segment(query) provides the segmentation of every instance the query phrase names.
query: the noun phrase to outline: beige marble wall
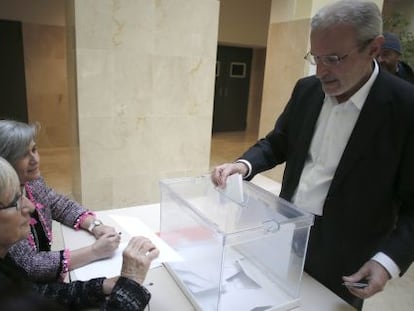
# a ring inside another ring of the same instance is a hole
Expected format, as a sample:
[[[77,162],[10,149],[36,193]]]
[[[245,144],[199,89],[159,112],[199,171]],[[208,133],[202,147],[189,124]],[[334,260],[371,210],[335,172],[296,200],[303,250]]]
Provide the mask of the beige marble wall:
[[[275,23],[270,25],[268,41],[266,64],[260,127],[260,136],[265,135],[273,128],[276,117],[281,113],[289,98],[294,85],[297,80],[304,76],[305,64],[304,56],[306,53],[308,45],[309,19],[304,20],[299,20],[288,22]]]
[[[283,110],[289,99],[294,86],[296,82],[299,78],[303,77],[306,66],[304,58],[308,47],[309,19],[304,19],[287,22],[272,23],[269,28],[269,33],[264,83],[263,88],[263,97],[261,114],[259,132],[259,137],[263,137],[274,127],[275,121]],[[265,173],[269,177],[281,182],[284,166],[279,166]]]
[[[159,179],[167,177],[194,176],[208,172],[210,146],[218,20],[218,0],[164,0],[144,1],[74,0],[75,26],[77,98],[79,130],[80,164],[82,203],[93,209],[113,208],[159,201]]]
[[[297,80],[308,73],[308,66],[303,58],[309,46],[309,24],[313,6],[317,0],[272,0],[267,46],[265,74],[263,88],[263,96],[259,130],[259,137],[266,135],[274,126],[276,120],[282,112],[290,97],[293,88]],[[281,183],[283,177],[284,165],[279,165],[274,169],[264,172],[265,175]]]
[[[41,130],[37,138],[37,142],[40,148],[44,150],[51,148],[69,148],[69,136],[67,130],[69,124],[68,115],[68,97],[67,88],[65,27],[61,26],[42,25],[27,23],[23,23],[22,32],[23,32],[24,54],[27,96],[27,102],[29,122],[40,122],[41,126]]]

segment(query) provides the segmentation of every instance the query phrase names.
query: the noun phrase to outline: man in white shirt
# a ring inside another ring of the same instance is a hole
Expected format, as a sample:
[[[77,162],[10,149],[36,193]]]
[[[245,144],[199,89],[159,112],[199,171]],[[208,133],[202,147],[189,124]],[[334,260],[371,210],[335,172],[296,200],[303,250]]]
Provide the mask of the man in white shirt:
[[[240,173],[248,180],[258,173],[270,169],[279,164],[286,163],[280,196],[315,214],[315,222],[312,228],[305,263],[306,271],[357,309],[361,311],[363,300],[382,290],[388,280],[405,272],[414,259],[414,154],[414,87],[381,70],[375,60],[383,42],[381,13],[375,3],[355,0],[342,0],[324,7],[311,19],[311,49],[304,58],[316,67],[316,75],[299,80],[284,111],[277,121],[273,130],[248,150],[235,163],[226,163],[216,167],[212,173],[212,182],[224,188],[227,177],[235,173]],[[366,281],[369,285],[364,288],[342,286],[343,282],[355,282]]]

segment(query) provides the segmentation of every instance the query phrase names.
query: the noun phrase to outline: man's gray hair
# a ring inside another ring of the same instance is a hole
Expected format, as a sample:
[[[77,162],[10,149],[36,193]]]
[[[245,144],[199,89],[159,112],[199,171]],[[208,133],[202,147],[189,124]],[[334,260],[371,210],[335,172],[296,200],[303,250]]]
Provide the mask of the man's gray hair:
[[[373,1],[350,0],[342,0],[329,4],[320,9],[314,16],[311,21],[311,30],[325,29],[334,25],[343,24],[351,25],[356,31],[358,44],[363,44],[382,34],[382,29],[383,23],[381,13],[377,5]]]
[[[10,120],[0,120],[0,157],[2,157],[8,161],[14,166],[15,162],[19,159],[25,155],[29,146],[31,141],[35,139],[39,126],[38,124],[28,124],[16,121]]]
[[[3,198],[7,192],[12,191],[17,191],[19,188],[20,183],[16,172],[9,162],[4,159],[5,158],[0,157],[0,198],[3,199]],[[10,202],[3,202],[2,200],[2,204],[7,204]]]

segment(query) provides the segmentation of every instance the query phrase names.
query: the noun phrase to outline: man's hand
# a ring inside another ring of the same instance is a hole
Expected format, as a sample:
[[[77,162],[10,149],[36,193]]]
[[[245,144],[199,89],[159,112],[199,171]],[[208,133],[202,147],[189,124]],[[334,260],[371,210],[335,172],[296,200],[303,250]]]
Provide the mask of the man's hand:
[[[211,174],[211,178],[213,183],[217,186],[221,188],[225,188],[226,184],[226,181],[229,176],[235,174],[235,173],[239,173],[243,176],[247,175],[248,170],[245,164],[238,162],[234,162],[236,163],[226,163],[218,166],[214,168]]]
[[[361,267],[359,271],[354,274],[350,276],[343,276],[343,281],[348,282],[360,282],[361,280],[365,280],[368,282],[368,286],[364,288],[358,288],[350,286],[347,286],[349,291],[354,295],[360,298],[365,299],[370,297],[379,292],[383,290],[387,282],[390,278],[390,276],[386,269],[380,264],[374,260],[370,260]]]

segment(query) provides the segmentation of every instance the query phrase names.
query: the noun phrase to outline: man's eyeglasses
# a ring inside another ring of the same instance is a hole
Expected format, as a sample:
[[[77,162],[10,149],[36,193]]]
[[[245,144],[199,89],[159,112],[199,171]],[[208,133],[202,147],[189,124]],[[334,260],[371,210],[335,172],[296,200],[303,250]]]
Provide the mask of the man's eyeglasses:
[[[304,59],[308,61],[310,64],[315,65],[319,63],[321,63],[325,65],[326,66],[334,66],[339,64],[340,63],[350,55],[355,52],[359,50],[363,50],[372,40],[372,39],[365,41],[361,46],[357,47],[346,54],[342,56],[334,55],[314,55],[309,51],[304,57]]]
[[[0,210],[3,210],[11,208],[16,208],[17,211],[21,210],[23,206],[23,198],[25,195],[25,187],[21,185],[20,190],[21,190],[20,193],[16,194],[15,198],[14,199],[8,206],[3,206],[0,202]]]

